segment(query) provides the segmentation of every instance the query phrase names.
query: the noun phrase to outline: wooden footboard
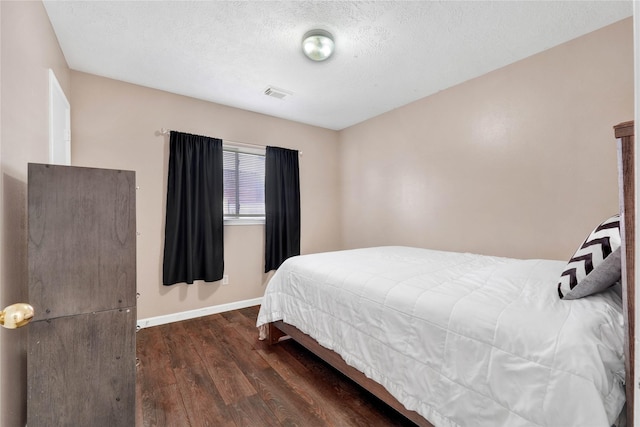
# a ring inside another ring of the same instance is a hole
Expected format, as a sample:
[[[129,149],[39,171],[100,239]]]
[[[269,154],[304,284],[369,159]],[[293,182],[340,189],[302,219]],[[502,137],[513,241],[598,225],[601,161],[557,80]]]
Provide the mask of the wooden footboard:
[[[293,326],[280,321],[269,323],[269,332],[268,343],[275,344],[284,336],[288,336],[323,360],[369,392],[417,425],[423,427],[435,427],[417,413],[407,409],[381,385],[367,377],[363,373],[348,365],[340,355],[322,346],[312,338]]]

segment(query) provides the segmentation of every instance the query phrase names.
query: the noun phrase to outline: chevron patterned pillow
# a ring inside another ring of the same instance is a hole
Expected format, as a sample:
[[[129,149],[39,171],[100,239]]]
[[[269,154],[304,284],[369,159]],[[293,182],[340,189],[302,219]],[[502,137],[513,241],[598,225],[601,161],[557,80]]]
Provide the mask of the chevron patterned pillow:
[[[615,284],[621,277],[621,270],[620,247],[621,243],[619,215],[614,215],[596,227],[578,249],[568,263],[560,278],[558,285],[558,292],[561,299],[576,299],[602,291]]]

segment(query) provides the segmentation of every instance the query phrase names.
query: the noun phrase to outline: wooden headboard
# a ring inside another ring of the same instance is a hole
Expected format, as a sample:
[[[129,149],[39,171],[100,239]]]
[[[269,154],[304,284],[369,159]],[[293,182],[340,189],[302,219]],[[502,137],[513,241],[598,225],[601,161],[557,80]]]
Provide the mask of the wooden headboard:
[[[623,307],[625,319],[625,350],[627,425],[634,425],[634,402],[635,386],[634,382],[635,330],[635,176],[634,121],[629,121],[614,126],[617,143],[619,192],[621,223],[622,251],[625,255],[622,260]]]

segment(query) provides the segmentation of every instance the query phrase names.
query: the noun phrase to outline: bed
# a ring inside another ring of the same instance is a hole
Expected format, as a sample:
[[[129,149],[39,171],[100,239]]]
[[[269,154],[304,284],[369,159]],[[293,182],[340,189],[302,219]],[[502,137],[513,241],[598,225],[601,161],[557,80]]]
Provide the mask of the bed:
[[[616,421],[633,390],[625,376],[633,375],[629,335],[633,333],[633,258],[630,253],[633,246],[633,206],[632,174],[633,122],[616,126],[620,157],[621,179],[620,249],[622,293],[609,285],[590,296],[569,301],[559,298],[560,288],[555,286],[569,268],[565,261],[523,260],[403,247],[378,247],[300,256],[287,259],[269,282],[258,317],[261,338],[275,344],[284,334],[292,337],[418,425],[434,426],[611,426]],[[611,218],[594,229],[600,233],[612,223]],[[632,418],[633,404],[625,410]],[[615,258],[606,254],[599,262]]]

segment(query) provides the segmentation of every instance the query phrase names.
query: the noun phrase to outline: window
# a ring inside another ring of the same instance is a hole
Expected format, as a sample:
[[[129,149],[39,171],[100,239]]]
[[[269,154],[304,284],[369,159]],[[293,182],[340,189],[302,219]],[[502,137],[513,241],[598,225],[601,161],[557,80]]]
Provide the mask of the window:
[[[265,213],[264,194],[265,172],[265,156],[263,151],[225,146],[223,150],[224,188],[224,220],[264,220]]]

